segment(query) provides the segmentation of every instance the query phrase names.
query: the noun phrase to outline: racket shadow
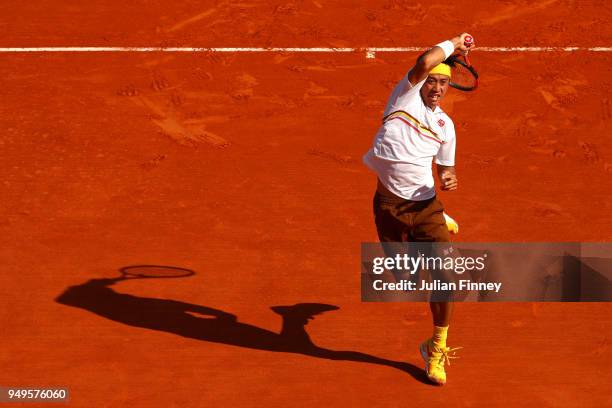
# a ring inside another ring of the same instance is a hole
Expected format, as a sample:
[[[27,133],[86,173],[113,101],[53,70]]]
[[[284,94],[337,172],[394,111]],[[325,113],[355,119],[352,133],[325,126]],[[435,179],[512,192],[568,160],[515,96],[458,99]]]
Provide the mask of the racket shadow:
[[[329,311],[338,310],[338,306],[315,303],[304,303],[288,306],[275,306],[270,309],[282,317],[282,330],[278,333],[249,324],[240,322],[235,315],[218,309],[169,299],[149,298],[120,293],[113,290],[112,286],[127,278],[120,277],[111,279],[92,279],[78,285],[69,287],[54,300],[61,304],[86,310],[104,318],[127,325],[166,332],[193,339],[273,352],[296,353],[324,359],[360,362],[387,366],[403,371],[424,384],[429,384],[422,369],[410,363],[390,360],[357,351],[345,350],[333,350],[317,346],[312,341],[305,328],[306,324],[316,316]]]

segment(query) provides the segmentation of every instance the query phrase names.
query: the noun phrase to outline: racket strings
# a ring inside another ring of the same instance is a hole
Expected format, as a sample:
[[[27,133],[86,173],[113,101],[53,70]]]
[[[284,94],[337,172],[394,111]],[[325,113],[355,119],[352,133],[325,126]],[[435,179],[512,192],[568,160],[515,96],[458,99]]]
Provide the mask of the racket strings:
[[[451,67],[451,80],[450,85],[458,90],[469,91],[474,90],[478,85],[478,75],[475,69],[471,65],[467,57],[453,56],[446,61]]]
[[[473,88],[476,84],[477,79],[475,77],[472,73],[468,68],[464,66],[459,64],[455,64],[455,65],[451,70],[451,82],[463,87],[469,88]]]

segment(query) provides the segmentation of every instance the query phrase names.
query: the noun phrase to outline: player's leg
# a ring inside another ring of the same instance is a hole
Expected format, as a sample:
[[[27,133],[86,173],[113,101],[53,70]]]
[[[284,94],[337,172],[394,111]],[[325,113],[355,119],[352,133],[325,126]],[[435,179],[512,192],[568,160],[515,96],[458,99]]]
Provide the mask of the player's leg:
[[[397,216],[397,207],[405,200],[389,198],[381,195],[380,193],[376,192],[373,201],[373,209],[378,236],[381,243],[388,242],[402,242],[406,240],[407,232],[407,226],[404,220]]]
[[[430,307],[433,319],[434,326],[441,327],[448,327],[452,316],[453,306],[454,302],[430,302]]]
[[[386,257],[394,258],[398,255],[403,256],[403,255],[414,256],[413,251],[406,243],[408,239],[415,215],[418,211],[418,202],[411,201],[396,197],[389,197],[377,193],[374,198],[374,207],[375,221],[380,242]],[[394,270],[393,274],[396,281],[410,280],[411,281],[418,281],[418,274],[411,273],[405,270]],[[406,292],[404,299],[410,298],[417,301],[417,294],[410,294]]]
[[[426,371],[429,379],[438,384],[444,384],[446,380],[445,364],[451,356],[453,349],[448,348],[446,342],[453,309],[453,303],[449,301],[431,301],[430,308],[432,313],[433,327],[432,337],[423,342],[420,347],[421,354],[426,363]],[[415,225],[411,232],[412,239],[419,242],[450,242],[450,235],[443,214],[443,206],[438,200],[433,199],[428,204],[418,215],[415,219]],[[438,278],[445,276],[445,271],[436,271]],[[439,255],[437,251],[431,250],[428,255]],[[452,297],[452,294],[448,293],[444,294]],[[433,277],[435,271],[430,271]],[[445,281],[453,278],[446,277]],[[443,299],[444,295],[436,298]]]
[[[425,248],[428,256],[445,256],[442,252],[445,249],[437,243],[450,242],[450,234],[443,215],[443,205],[436,199],[432,199],[424,209],[419,213],[415,219],[415,225],[411,232],[411,239],[417,242],[430,243],[437,246],[433,248]],[[430,306],[434,326],[441,327],[448,327],[451,319],[453,307],[452,302],[446,302],[446,297],[442,294],[436,297],[432,297],[437,301],[430,302]],[[430,273],[437,279],[449,282],[453,280],[452,271],[437,270]],[[449,299],[453,294],[448,294]]]

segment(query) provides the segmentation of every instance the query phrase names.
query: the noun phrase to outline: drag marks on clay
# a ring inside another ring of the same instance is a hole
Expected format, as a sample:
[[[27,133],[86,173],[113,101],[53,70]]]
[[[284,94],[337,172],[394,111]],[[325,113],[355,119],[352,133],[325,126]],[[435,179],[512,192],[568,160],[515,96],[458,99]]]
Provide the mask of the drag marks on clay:
[[[160,154],[149,160],[141,164],[140,167],[145,170],[152,170],[157,167],[167,158],[167,154]]]
[[[310,66],[302,67],[301,70],[308,70],[318,72],[335,72],[336,70],[336,66],[316,65],[312,65]]]
[[[554,159],[569,159],[585,171],[594,171],[606,174],[612,172],[612,164],[606,160],[606,146],[598,135],[608,133],[607,127],[607,120],[611,115],[609,101],[601,98],[594,110],[586,107],[586,101],[593,97],[594,88],[588,86],[588,81],[577,73],[571,77],[562,77],[556,75],[550,84],[535,88],[536,95],[542,96],[538,105],[553,108],[549,110],[533,107],[538,114],[533,111],[526,111],[515,124],[514,139],[523,141],[530,152],[541,155],[548,156]],[[538,81],[545,77],[537,77]]]
[[[553,138],[542,136],[537,137],[529,138],[530,139],[527,145],[531,152],[545,155],[550,156],[556,158],[564,158],[567,154],[565,150],[559,147],[559,140]],[[519,135],[521,135],[521,130],[525,128],[519,128]]]
[[[254,94],[254,87],[258,85],[257,79],[251,75],[247,73],[242,73],[235,78],[234,83],[235,83],[234,88],[230,95],[234,100],[239,101],[248,101]]]
[[[252,97],[253,102],[264,108],[263,112],[255,113],[251,114],[252,117],[267,117],[276,116],[288,113],[300,108],[304,105],[302,101],[298,99],[293,99],[290,97],[283,95],[271,95],[256,96]]]
[[[212,115],[204,117],[200,117],[191,119],[187,119],[183,120],[183,124],[187,126],[196,126],[212,124],[219,124],[228,122],[232,120],[239,119],[241,115],[238,114],[234,115]]]
[[[195,102],[200,105],[206,106],[207,110],[217,109],[225,111],[228,109],[228,105],[234,101],[231,96],[227,93],[206,92],[196,91],[183,91],[182,94],[187,100]]]
[[[487,169],[500,164],[506,163],[508,158],[506,155],[497,157],[481,154],[467,153],[464,158],[465,162],[476,166],[480,169]]]
[[[330,160],[343,165],[354,163],[355,161],[352,156],[348,155],[344,155],[332,152],[322,150],[313,148],[307,150],[307,154],[318,157]]]
[[[561,204],[554,202],[547,202],[514,196],[513,199],[524,204],[517,204],[517,208],[521,208],[521,210],[525,215],[532,214],[538,221],[565,223],[575,219]]]
[[[336,108],[343,109],[349,109],[354,107],[359,97],[358,95],[349,95],[345,96],[331,95],[319,95],[311,97],[312,99],[325,101],[325,100],[333,102]]]
[[[204,130],[202,126],[198,125],[192,126],[187,126],[180,121],[177,117],[165,111],[161,105],[144,96],[139,96],[130,99],[139,106],[146,108],[151,112],[150,120],[154,123],[161,129],[163,133],[181,145],[186,146],[194,147],[200,144],[206,144],[218,148],[224,148],[228,147],[230,143],[223,138],[213,133]]]
[[[305,36],[305,30],[286,22],[298,15],[303,18],[309,16],[314,19],[316,15],[315,10],[309,11],[304,8],[302,3],[289,2],[272,5],[264,3],[251,4],[222,1],[213,7],[177,22],[167,27],[156,27],[156,33],[171,34],[184,30],[200,30],[204,29],[209,33],[220,37],[231,27],[240,27],[240,34],[249,38],[257,40],[257,43],[268,47],[272,46],[276,38],[289,36],[296,40]]]
[[[557,218],[566,215],[562,210],[562,208],[560,205],[549,203],[537,203],[532,206],[532,210],[535,215],[540,218],[549,219]]]
[[[224,53],[220,53],[209,51],[201,55],[202,59],[207,63],[213,65],[218,65],[226,67],[231,66],[236,57],[234,54]]]
[[[567,112],[566,108],[570,105],[576,102],[578,98],[578,93],[574,87],[570,85],[564,85],[553,88],[555,89],[549,90],[542,88],[537,89],[540,93],[548,105],[557,110],[561,112],[566,113]]]
[[[283,63],[292,57],[292,54],[288,53],[282,53],[275,55],[272,60],[273,63],[275,64],[279,64]]]
[[[311,81],[310,80],[308,87],[305,92],[303,98],[306,99],[313,97],[322,95],[328,92],[328,88],[326,88],[315,83]]]
[[[155,75],[154,73],[154,78],[150,85],[152,90],[159,92],[163,91],[166,89],[170,88],[170,83],[165,77],[158,73],[156,73]]]
[[[369,22],[371,31],[376,34],[381,35],[388,35],[392,27],[399,24],[404,28],[411,29],[415,26],[421,25],[425,19],[432,11],[436,14],[436,9],[440,9],[443,12],[446,7],[428,4],[424,6],[420,3],[414,4],[411,2],[391,0],[387,2],[380,7],[376,9],[365,10],[364,17]],[[397,19],[398,12],[411,17]],[[393,22],[390,27],[386,22]]]
[[[519,18],[529,14],[534,14],[558,2],[560,0],[548,0],[546,1],[531,3],[527,6],[524,4],[513,4],[494,12],[492,17],[488,18],[479,18],[475,26],[495,25],[507,20]]]
[[[216,13],[220,9],[226,6],[227,2],[221,2],[217,8],[212,8],[204,11],[196,15],[181,21],[166,29],[161,29],[159,30],[168,33],[174,32],[182,29],[190,25],[198,22]]]
[[[230,145],[228,140],[206,129],[207,125],[213,123],[223,123],[232,119],[227,115],[211,115],[207,116],[198,110],[189,109],[198,106],[205,106],[207,110],[214,109],[227,110],[227,105],[233,101],[229,95],[198,92],[188,92],[182,91],[182,85],[170,80],[160,70],[152,71],[152,78],[148,87],[139,88],[132,84],[128,84],[118,89],[116,94],[125,97],[135,105],[146,110],[149,118],[160,130],[163,134],[182,146],[195,147],[199,145],[207,145],[217,148],[224,148]],[[143,164],[143,168],[150,169],[156,167],[159,163],[155,161]],[[213,79],[211,73],[196,71],[207,80]],[[247,83],[252,84],[253,78],[242,77],[238,83]],[[188,84],[189,79],[185,79],[183,84]]]
[[[288,3],[276,5],[273,11],[273,14],[290,15],[294,15],[298,13],[298,9],[299,9],[297,4],[292,2],[288,2]]]
[[[208,71],[202,70],[202,68],[200,67],[196,67],[194,71],[192,73],[193,77],[199,81],[204,81],[209,82],[207,81],[212,81],[214,77],[212,73]]]
[[[186,103],[186,99],[184,95],[182,93],[178,92],[172,92],[170,96],[170,100],[172,104],[175,108],[179,108],[185,104]]]
[[[546,121],[542,116],[531,111],[527,111],[514,122],[514,133],[512,136],[513,140],[522,141],[530,152],[537,154],[551,157],[557,159],[565,158],[568,155],[566,149],[561,141],[557,136],[558,129],[553,125],[543,126]]]
[[[304,93],[302,99],[303,102],[307,103],[312,100],[315,103],[322,103],[326,101],[333,103],[337,109],[352,109],[359,105],[369,108],[380,108],[384,107],[383,103],[377,100],[367,99],[367,95],[359,93],[354,93],[347,95],[327,95],[329,89],[318,84],[312,81],[309,81],[308,87]]]
[[[296,64],[287,66],[287,69],[294,72],[301,73],[305,71],[319,72],[326,73],[335,72],[339,70],[352,70],[368,68],[372,67],[376,67],[380,63],[380,59],[366,59],[364,63],[352,64],[340,65],[333,62],[324,60],[318,61],[318,65],[300,65]],[[394,84],[398,82],[395,80]]]
[[[169,62],[173,61],[176,57],[173,55],[168,55],[158,59],[152,59],[148,60],[142,64],[145,68],[150,68],[169,63]]]
[[[127,85],[122,87],[117,90],[116,94],[120,96],[126,96],[131,97],[139,95],[139,91],[138,90],[134,85],[130,84]]]
[[[579,141],[578,144],[581,149],[584,160],[589,163],[595,163],[600,161],[600,157],[596,147],[594,144],[583,141]]]
[[[557,99],[552,93],[547,90],[541,88],[537,88],[538,91],[544,99],[548,105],[562,112],[564,112],[564,110],[559,103]]]
[[[567,113],[578,100],[579,93],[576,87],[588,85],[588,82],[584,79],[562,78],[556,78],[551,85],[536,88],[547,104],[556,110],[563,113]]]

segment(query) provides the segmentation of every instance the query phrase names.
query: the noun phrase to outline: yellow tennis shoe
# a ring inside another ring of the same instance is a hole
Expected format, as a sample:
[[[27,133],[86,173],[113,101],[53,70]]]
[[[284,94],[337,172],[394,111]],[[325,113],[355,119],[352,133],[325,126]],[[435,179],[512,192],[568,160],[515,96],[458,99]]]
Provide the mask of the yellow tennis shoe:
[[[425,370],[429,380],[439,385],[444,385],[446,382],[445,362],[450,366],[450,359],[457,358],[455,351],[463,347],[450,348],[446,347],[440,347],[435,344],[432,339],[428,339],[420,345],[420,352],[422,357],[425,362]]]

